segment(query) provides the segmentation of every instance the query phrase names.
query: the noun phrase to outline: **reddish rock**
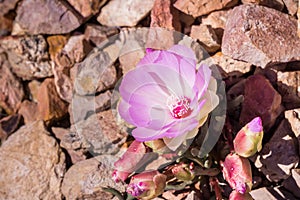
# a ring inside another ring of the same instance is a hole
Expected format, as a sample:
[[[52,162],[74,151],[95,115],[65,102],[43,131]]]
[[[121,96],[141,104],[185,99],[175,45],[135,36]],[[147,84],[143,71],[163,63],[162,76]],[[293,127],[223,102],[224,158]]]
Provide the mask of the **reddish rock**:
[[[79,0],[81,1],[75,0],[67,0],[74,9],[81,14],[82,17],[87,18],[91,17],[93,15],[97,14],[102,6],[106,3],[107,0]]]
[[[241,5],[233,9],[227,21],[222,43],[222,52],[227,55],[235,59],[242,60],[258,66],[265,67],[265,66],[288,62],[300,59],[300,40],[297,34],[297,22],[293,17],[278,11],[263,6],[253,5]]]
[[[299,108],[300,106],[300,73],[299,71],[289,72],[291,71],[283,72],[278,71],[277,73],[278,87],[278,92],[280,93],[282,97],[282,101],[285,108],[290,109]]]
[[[15,113],[19,107],[24,96],[24,93],[23,88],[21,83],[14,75],[10,70],[11,67],[5,55],[4,54],[0,54],[0,83],[1,81],[0,88],[0,105],[8,114]]]
[[[49,52],[51,59],[52,60],[54,61],[58,53],[61,52],[61,51],[67,42],[68,38],[68,37],[61,35],[53,35],[55,36],[51,36],[47,37],[47,42],[49,46]]]
[[[82,17],[80,16],[64,3],[58,0],[46,0],[42,1],[36,0],[25,0],[20,3],[17,9],[17,14],[13,30],[13,34],[21,34],[25,33],[32,34],[61,34],[68,33],[72,31],[81,25],[82,21]]]
[[[11,10],[13,10],[16,6],[16,4],[21,0],[2,0],[0,3],[0,15],[3,16]]]
[[[5,36],[10,34],[12,30],[13,23],[13,19],[9,17],[3,16],[2,17],[0,13],[0,36]]]
[[[64,116],[67,112],[67,104],[61,99],[60,98],[56,90],[55,84],[53,78],[49,78],[44,80],[38,90],[37,99],[38,103],[38,107],[39,119],[41,119],[47,122],[49,121],[56,120]]]
[[[248,78],[245,85],[244,97],[244,101],[242,105],[242,109],[240,117],[240,125],[242,126],[246,124],[256,117],[261,117],[263,124],[265,130],[269,130],[272,127],[282,110],[281,101],[281,97],[271,84],[264,76],[260,75],[253,75]]]
[[[200,44],[210,53],[215,52],[219,50],[221,46],[218,38],[215,32],[211,26],[209,25],[199,24],[201,25],[194,25],[192,26],[190,36],[195,39],[199,40]]]
[[[277,182],[288,178],[291,174],[291,170],[297,166],[299,162],[298,150],[295,141],[294,142],[295,137],[293,133],[287,120],[285,118],[281,123],[268,143],[264,145],[262,150],[257,157],[255,162],[255,166],[265,175],[267,179],[273,182]]]
[[[42,121],[39,121],[22,127],[12,135],[2,144],[0,152],[0,160],[1,158],[0,167],[1,174],[0,183],[0,199],[20,199],[20,194],[22,199],[48,199],[59,200],[63,198],[61,191],[61,186],[65,171],[65,156],[54,138],[50,136],[50,133],[46,131]]]
[[[31,123],[37,120],[38,118],[39,113],[38,112],[38,106],[36,102],[31,102],[33,101],[24,100],[26,101],[23,101],[18,112],[23,118],[26,125]]]
[[[297,13],[298,5],[299,0],[283,0],[284,3],[287,8],[290,15],[295,15]]]
[[[300,1],[299,1],[297,13],[297,18],[298,18],[297,22],[297,26],[298,30],[297,28],[297,34],[299,38],[300,36]]]
[[[149,13],[153,6],[154,2],[154,0],[142,0],[144,1],[136,0],[110,0],[109,3],[102,8],[100,14],[97,19],[98,22],[103,25],[110,26],[134,26]]]
[[[17,114],[13,115],[10,115],[1,119],[0,122],[0,139],[1,143],[15,131],[19,127],[21,120],[21,115]]]
[[[290,177],[283,182],[283,187],[284,187],[289,191],[295,195],[295,197],[300,198],[300,169],[292,169],[292,172]]]
[[[34,81],[30,81],[28,84],[28,86],[30,94],[30,99],[34,101],[35,102],[37,102],[37,98],[39,90],[39,88],[41,84],[41,82],[36,80],[32,80]]]
[[[71,103],[73,95],[73,84],[69,76],[66,75],[63,70],[60,70],[58,66],[54,65],[53,66],[54,81],[56,88],[56,90],[61,99],[69,103]]]
[[[247,4],[255,4],[265,6],[276,9],[281,11],[284,7],[284,4],[282,0],[242,0],[242,3]]]
[[[177,0],[174,5],[174,7],[175,7],[181,11],[196,18],[197,17],[203,15],[205,15],[217,10],[222,10],[220,9],[231,7],[237,4],[239,2],[236,0],[201,0],[203,1],[195,0]]]
[[[86,27],[84,34],[86,39],[87,40],[91,41],[95,46],[99,46],[103,41],[107,40],[110,36],[115,35],[119,33],[118,29],[115,27],[111,27],[101,26],[93,24],[88,24]]]
[[[52,73],[51,66],[53,63],[49,59],[49,55],[47,51],[48,47],[47,43],[43,36],[39,35],[33,36],[27,36],[11,37],[11,36],[0,39],[0,45],[7,53],[9,61],[11,64],[12,71],[18,76],[24,80],[30,80],[38,78],[43,78],[48,77],[53,75]]]

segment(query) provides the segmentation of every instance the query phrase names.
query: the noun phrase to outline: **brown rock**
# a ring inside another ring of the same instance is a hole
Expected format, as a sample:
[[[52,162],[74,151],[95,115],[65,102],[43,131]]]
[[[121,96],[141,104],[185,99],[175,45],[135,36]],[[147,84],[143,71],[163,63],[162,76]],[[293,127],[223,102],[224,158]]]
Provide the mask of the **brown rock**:
[[[116,27],[109,27],[96,25],[92,24],[88,24],[86,27],[84,34],[86,39],[87,40],[91,41],[95,46],[99,46],[103,41],[107,40],[110,36],[118,34],[119,31],[118,30]]]
[[[46,0],[42,1],[36,0],[27,0],[20,3],[17,9],[17,14],[13,30],[13,34],[21,34],[25,33],[32,34],[61,34],[68,33],[72,31],[81,25],[82,21],[82,17],[76,14],[72,9],[65,5],[65,3],[58,0]]]
[[[4,54],[0,54],[0,83],[1,81],[0,88],[0,105],[8,114],[15,113],[19,107],[24,96],[24,93],[23,88],[21,83],[13,74],[10,70],[11,67],[5,55]]]
[[[105,4],[107,0],[80,0],[82,1],[74,0],[67,0],[73,7],[74,9],[80,13],[82,17],[87,18],[91,17],[91,16],[96,14],[98,13],[100,8]]]
[[[213,12],[206,16],[203,16],[202,19],[202,24],[211,25],[212,29],[213,28],[217,35],[220,41],[222,40],[223,34],[227,20],[228,17],[231,11],[231,9],[229,10],[222,10]]]
[[[0,160],[1,158],[0,167],[1,172],[0,185],[0,199],[19,199],[21,194],[23,199],[51,199],[58,200],[62,199],[61,189],[61,184],[65,171],[65,156],[54,139],[50,137],[48,132],[44,128],[43,122],[40,121],[24,126],[8,138],[8,140],[3,143],[0,150]]]
[[[300,0],[298,4],[297,15],[297,19],[298,17],[297,24],[297,34],[299,38],[300,36]]]
[[[263,76],[258,74],[256,75],[250,76],[247,80],[245,85],[244,100],[240,117],[240,123],[242,127],[249,122],[254,118],[258,116],[262,118],[264,129],[267,130],[272,127],[275,122],[276,118],[278,117],[282,110],[281,101],[281,97],[273,87],[269,81]]]
[[[292,175],[287,179],[283,182],[283,186],[289,191],[293,193],[296,196],[294,197],[300,198],[300,169],[292,169]]]
[[[30,80],[38,78],[43,78],[48,77],[52,75],[51,64],[54,64],[49,60],[49,56],[47,52],[47,43],[45,39],[40,34],[35,36],[30,36],[10,37],[6,37],[0,40],[0,46],[7,52],[9,61],[11,63],[12,71],[18,76],[25,80]]]
[[[201,25],[194,25],[192,26],[190,36],[195,39],[199,40],[201,45],[210,53],[215,52],[219,50],[221,46],[218,38],[215,32],[211,26],[209,25],[199,24]]]
[[[39,88],[41,84],[41,82],[36,80],[32,80],[34,81],[30,81],[28,84],[29,91],[30,93],[30,99],[31,99],[35,102],[37,102],[37,98],[39,90]]]
[[[145,54],[144,50],[135,50],[137,51],[130,52],[119,57],[120,65],[120,66],[122,70],[123,75],[127,73],[129,71],[135,68],[138,63],[145,55]]]
[[[255,162],[255,166],[260,169],[269,180],[273,182],[277,182],[281,180],[286,179],[291,175],[291,170],[297,166],[299,162],[298,150],[296,147],[294,140],[295,137],[293,133],[287,120],[285,118],[281,123],[268,143],[264,145],[262,150],[257,157]]]
[[[300,106],[300,73],[299,71],[289,72],[282,72],[278,71],[277,73],[278,87],[278,91],[281,95],[282,97],[282,101],[285,107],[285,108],[290,109],[299,108]]]
[[[205,15],[217,10],[222,10],[220,9],[231,7],[237,4],[239,2],[236,0],[201,0],[203,1],[195,0],[177,0],[174,5],[174,7],[175,7],[181,11],[196,18],[197,17],[203,15]]]
[[[276,9],[281,11],[284,7],[284,4],[282,0],[242,0],[242,3],[247,4],[255,4],[265,6]]]
[[[20,0],[3,0],[2,2],[1,0],[0,7],[0,15],[3,16],[5,16],[3,15],[9,12],[9,11],[14,9],[16,5]]]
[[[142,0],[144,1],[136,0],[110,0],[109,3],[102,8],[100,14],[97,19],[97,21],[103,25],[110,26],[134,26],[149,13],[153,6],[154,2],[154,0]]]
[[[278,11],[263,6],[253,5],[241,5],[233,9],[227,21],[222,43],[222,52],[227,55],[235,59],[242,60],[258,66],[264,67],[268,65],[273,65],[279,63],[284,63],[300,59],[300,40],[297,36],[297,22],[293,17]]]
[[[1,119],[0,122],[0,139],[1,143],[15,131],[19,127],[21,120],[21,115],[17,114],[13,115],[10,115]]]
[[[67,42],[68,37],[61,35],[53,35],[55,36],[51,36],[47,37],[47,42],[49,46],[49,52],[51,59],[52,60],[54,61],[58,53],[61,52],[61,51]]]
[[[38,114],[39,116],[38,110],[38,106],[36,102],[31,102],[33,101],[24,100],[26,101],[23,101],[18,112],[19,114],[23,116],[24,121],[26,125],[29,124],[30,124],[38,119]]]
[[[287,8],[290,15],[295,15],[297,13],[298,5],[299,0],[283,0],[284,3]]]
[[[5,36],[10,34],[12,30],[13,23],[13,19],[11,17],[1,16],[1,12],[0,14],[0,36]]]
[[[253,199],[258,200],[277,200],[292,199],[296,199],[295,196],[294,196],[283,188],[278,186],[274,187],[264,187],[257,189],[251,191],[250,194],[251,195]]]
[[[56,120],[64,116],[67,112],[67,104],[62,100],[60,98],[56,90],[55,84],[53,78],[49,78],[44,80],[39,88],[37,96],[38,105],[39,119],[41,119],[48,122],[49,121]]]
[[[65,175],[62,186],[62,192],[67,200],[84,199],[94,199],[109,200],[113,198],[113,195],[102,190],[103,187],[111,187],[123,192],[125,189],[121,183],[117,184],[112,180],[111,175],[113,171],[113,164],[116,160],[116,157],[111,155],[102,155],[77,163],[70,168]]]
[[[177,9],[175,10],[172,4],[172,0],[155,0],[154,3],[153,9],[151,11],[151,22],[150,27],[158,27],[165,28],[169,30],[173,30],[180,31],[181,27],[181,26],[178,19],[179,19],[179,13]]]

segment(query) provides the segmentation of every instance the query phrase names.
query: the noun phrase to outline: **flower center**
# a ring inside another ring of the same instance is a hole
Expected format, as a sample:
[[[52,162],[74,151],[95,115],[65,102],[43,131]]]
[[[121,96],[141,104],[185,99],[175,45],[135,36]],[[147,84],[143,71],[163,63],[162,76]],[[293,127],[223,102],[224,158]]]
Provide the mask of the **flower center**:
[[[190,99],[189,99],[186,97],[179,97],[172,94],[172,95],[168,97],[167,104],[168,107],[171,113],[174,118],[179,119],[186,117],[191,113],[190,104]]]

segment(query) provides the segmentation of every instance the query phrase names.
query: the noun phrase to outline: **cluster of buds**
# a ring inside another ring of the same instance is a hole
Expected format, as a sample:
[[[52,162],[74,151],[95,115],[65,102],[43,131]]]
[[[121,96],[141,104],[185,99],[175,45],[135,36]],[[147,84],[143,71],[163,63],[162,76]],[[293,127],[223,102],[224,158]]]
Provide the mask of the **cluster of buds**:
[[[182,181],[192,181],[195,177],[194,163],[187,164],[185,163],[180,163],[171,167],[171,171],[175,178]]]
[[[254,155],[255,153],[260,151],[262,148],[263,128],[261,119],[258,116],[257,118],[255,118],[240,130],[236,136],[233,142],[234,146],[234,153],[230,153],[222,164],[223,166],[223,175],[225,179],[229,184],[233,190],[229,198],[231,200],[248,200],[253,199],[249,193],[252,187],[252,175],[250,162],[247,158]]]

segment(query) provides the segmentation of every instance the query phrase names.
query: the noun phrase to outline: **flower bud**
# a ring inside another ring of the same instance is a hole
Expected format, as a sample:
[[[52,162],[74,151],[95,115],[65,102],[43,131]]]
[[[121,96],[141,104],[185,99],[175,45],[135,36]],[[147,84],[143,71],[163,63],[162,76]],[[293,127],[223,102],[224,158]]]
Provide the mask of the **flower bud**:
[[[162,139],[156,139],[158,140],[153,140],[144,142],[144,144],[151,148],[153,152],[160,154],[162,154],[166,152],[167,152],[168,148],[167,147]]]
[[[127,150],[119,160],[114,163],[115,169],[112,175],[115,182],[123,181],[133,172],[138,169],[141,165],[139,162],[142,160],[146,152],[146,148],[142,142],[134,141],[133,141]]]
[[[232,189],[234,189],[240,193],[243,194],[250,191],[252,187],[252,175],[250,163],[248,159],[238,156],[240,155],[234,154],[229,154],[225,159],[225,160],[222,165],[223,165],[223,170],[222,170],[224,178],[228,182]]]
[[[242,194],[234,190],[235,191],[232,191],[229,197],[229,200],[253,200],[252,196],[248,193]]]
[[[144,172],[140,174],[138,174],[132,177],[127,189],[127,192],[131,195],[137,198],[144,200],[152,199],[158,196],[163,193],[164,189],[165,189],[167,176],[158,172],[159,171],[147,171],[149,172]]]
[[[262,148],[263,131],[262,122],[260,117],[256,117],[239,131],[235,138],[233,142],[234,144],[234,148],[235,152],[241,156],[245,157],[249,157],[260,151]]]
[[[179,164],[175,164],[177,165],[173,166],[171,170],[173,175],[179,180],[186,181],[190,181],[194,179],[195,178],[194,165],[193,163],[189,163],[191,164],[189,165],[185,163],[181,163]]]

